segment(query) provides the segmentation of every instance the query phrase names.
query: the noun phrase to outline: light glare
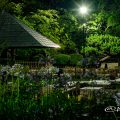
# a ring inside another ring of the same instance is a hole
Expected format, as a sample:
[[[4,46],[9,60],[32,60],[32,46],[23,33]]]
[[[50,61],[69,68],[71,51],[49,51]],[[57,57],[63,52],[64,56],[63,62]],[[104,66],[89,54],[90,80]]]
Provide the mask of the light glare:
[[[87,14],[88,10],[86,6],[82,6],[82,8],[81,6],[79,10],[81,14]]]

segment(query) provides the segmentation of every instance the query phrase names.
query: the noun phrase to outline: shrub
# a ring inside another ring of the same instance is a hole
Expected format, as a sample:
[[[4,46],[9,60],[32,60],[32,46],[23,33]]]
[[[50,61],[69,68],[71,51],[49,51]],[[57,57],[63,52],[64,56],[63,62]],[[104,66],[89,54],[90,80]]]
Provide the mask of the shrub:
[[[55,56],[54,57],[55,63],[57,66],[61,65],[59,66],[64,65],[69,65],[70,57],[69,55],[65,54],[59,54]]]
[[[80,60],[81,62],[82,56],[78,54],[71,54],[70,57],[70,65],[75,66],[77,65]]]

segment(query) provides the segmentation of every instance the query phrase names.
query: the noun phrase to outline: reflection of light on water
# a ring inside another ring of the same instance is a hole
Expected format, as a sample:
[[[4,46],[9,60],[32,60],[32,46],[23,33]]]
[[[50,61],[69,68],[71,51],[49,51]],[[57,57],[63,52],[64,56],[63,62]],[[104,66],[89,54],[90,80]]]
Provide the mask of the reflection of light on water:
[[[85,117],[89,116],[89,113],[84,113],[81,115]]]
[[[68,98],[69,100],[70,96],[68,93]]]
[[[78,101],[80,101],[82,97],[82,95],[78,95]]]

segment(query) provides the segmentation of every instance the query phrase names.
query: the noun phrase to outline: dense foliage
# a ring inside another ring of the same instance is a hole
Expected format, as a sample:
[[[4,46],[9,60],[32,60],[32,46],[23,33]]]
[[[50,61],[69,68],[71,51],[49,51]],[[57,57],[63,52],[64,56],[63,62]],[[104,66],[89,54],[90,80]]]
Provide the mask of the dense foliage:
[[[24,23],[28,25],[28,26],[46,36],[56,43],[61,45],[61,49],[55,50],[51,52],[50,50],[48,54],[51,55],[54,53],[71,54],[79,53],[83,55],[84,51],[84,47],[82,46],[85,46],[85,50],[88,55],[95,54],[103,56],[105,53],[113,55],[116,55],[120,53],[119,47],[120,27],[120,16],[119,18],[120,11],[119,4],[119,0],[108,1],[98,0],[94,0],[90,1],[86,0],[87,5],[90,4],[89,7],[90,10],[88,15],[87,15],[84,20],[81,15],[76,12],[78,12],[77,7],[78,9],[79,4],[83,4],[81,0],[72,1],[62,0],[63,1],[57,0],[58,1],[53,0],[49,1],[35,0],[30,1],[24,0],[15,1],[13,0],[2,0],[0,4],[0,7],[2,11],[4,9],[14,15]],[[32,48],[30,52],[26,51],[26,54],[30,54],[27,56],[32,56],[31,54],[33,50]],[[86,22],[86,26],[85,24],[83,32],[83,22]],[[66,5],[68,4],[69,6]]]
[[[88,53],[92,52],[98,54],[103,54],[105,53],[109,55],[116,54],[120,53],[120,39],[119,37],[115,37],[110,35],[105,34],[107,35],[98,35],[100,36],[96,35],[93,35],[89,36],[88,40],[87,41],[86,53]]]

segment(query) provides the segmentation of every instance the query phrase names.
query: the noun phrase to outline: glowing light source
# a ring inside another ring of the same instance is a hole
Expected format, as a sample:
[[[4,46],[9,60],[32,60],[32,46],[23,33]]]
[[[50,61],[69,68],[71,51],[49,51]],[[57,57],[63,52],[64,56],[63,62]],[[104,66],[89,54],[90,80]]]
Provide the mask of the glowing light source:
[[[87,14],[88,10],[89,9],[85,6],[81,6],[79,9],[79,12],[82,14]]]

